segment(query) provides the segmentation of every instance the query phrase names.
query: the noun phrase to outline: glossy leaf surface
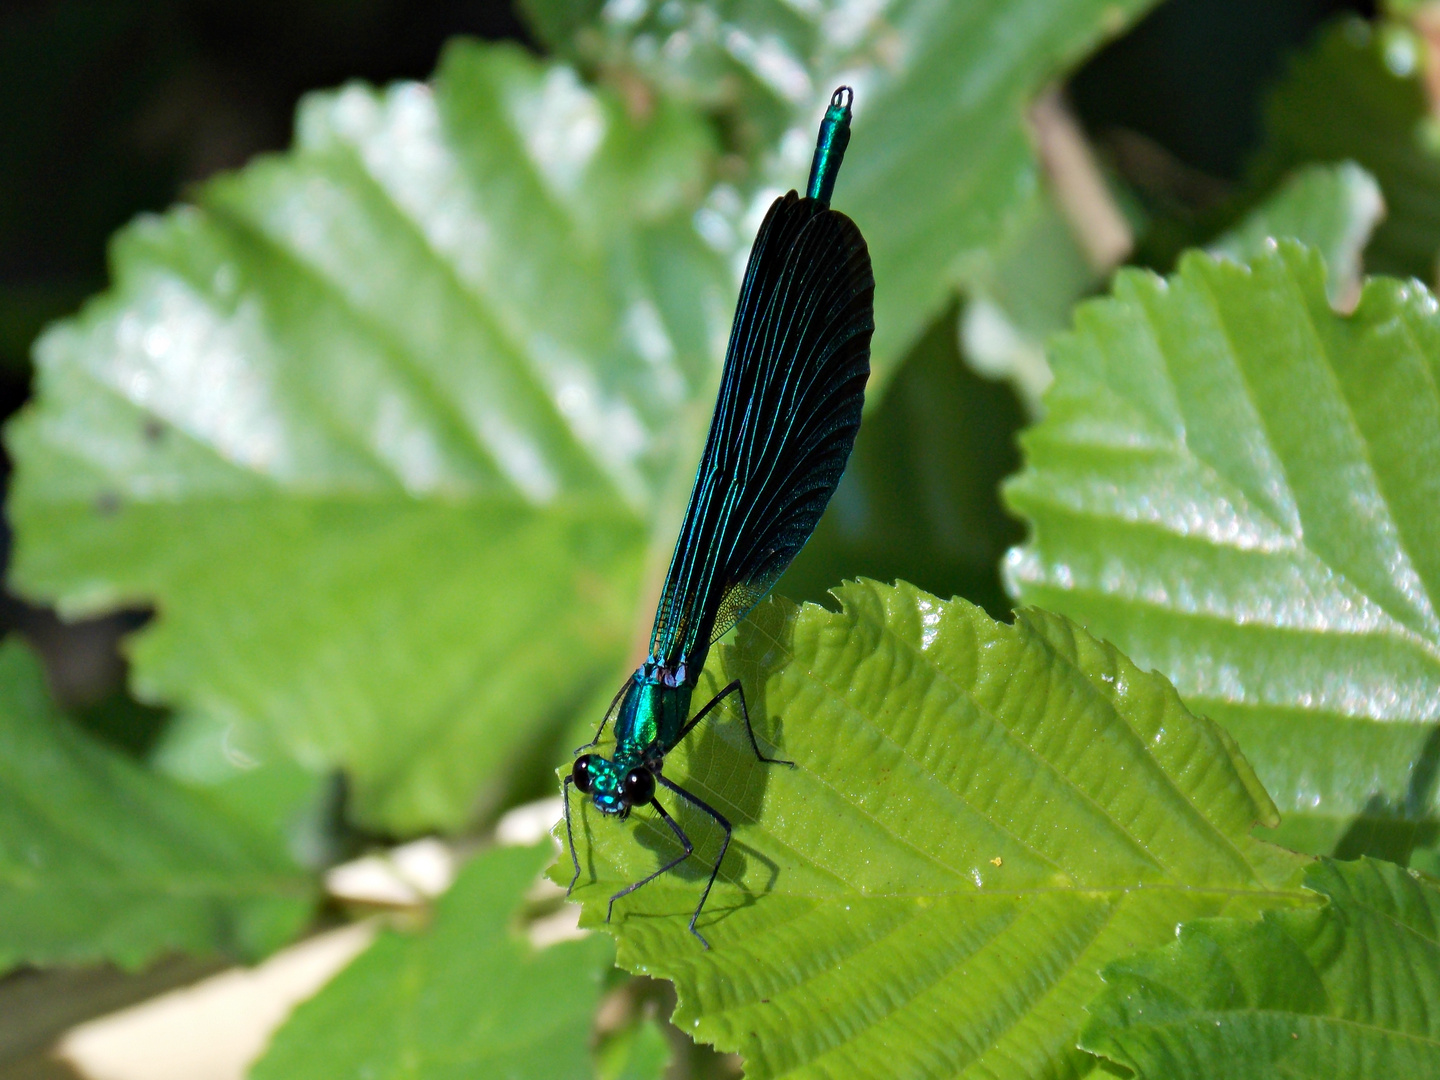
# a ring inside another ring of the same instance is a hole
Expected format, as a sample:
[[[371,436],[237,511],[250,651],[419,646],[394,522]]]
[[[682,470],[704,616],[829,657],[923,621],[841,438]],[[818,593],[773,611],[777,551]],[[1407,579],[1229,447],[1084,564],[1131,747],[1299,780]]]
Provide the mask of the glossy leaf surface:
[[[18,532],[14,582],[72,614],[146,602],[161,613],[134,643],[134,682],[144,697],[197,711],[315,770],[346,769],[359,820],[395,832],[461,824],[499,799],[574,705],[621,662],[631,628],[649,522],[666,500],[683,500],[698,445],[734,298],[723,268],[691,231],[686,192],[697,192],[709,141],[689,112],[662,105],[632,122],[617,99],[585,89],[570,68],[534,61],[513,48],[459,43],[449,50],[433,88],[403,83],[380,93],[358,85],[305,100],[294,150],[200,188],[197,206],[139,222],[115,241],[113,289],[38,345],[38,401],[8,431],[18,471],[9,512]]]
[[[842,612],[773,601],[754,611],[713,672],[717,680],[741,676],[762,741],[799,764],[796,770],[756,763],[736,715],[694,735],[666,759],[666,775],[708,801],[736,825],[735,840],[700,926],[714,948],[706,952],[685,928],[719,839],[713,821],[671,805],[699,846],[688,870],[665,876],[617,904],[614,923],[623,968],[674,980],[680,999],[674,1022],[698,1039],[744,1054],[749,1077],[863,1075],[1032,1077],[1073,1075],[1090,1067],[1075,1045],[1084,1003],[1100,989],[1099,969],[1141,942],[1162,943],[1184,919],[1304,902],[1297,882],[1304,859],[1252,839],[1248,831],[1275,811],[1221,729],[1187,712],[1170,686],[1058,617],[1029,609],[1007,627],[962,601],[942,602],[911,587],[860,582],[838,589]],[[610,894],[657,866],[677,845],[657,818],[639,811],[624,825],[587,811],[575,800],[584,923],[600,923]]]
[[[1350,863],[1322,862],[1308,872],[1305,884],[1330,899],[1322,910],[1270,912],[1260,922],[1202,921],[1181,927],[1178,941],[1162,950],[1114,963],[1103,973],[1108,987],[1092,1006],[1082,1045],[1133,1070],[1139,1080],[1258,1080],[1279,1076],[1342,1080],[1390,1080],[1440,1074],[1440,883],[1388,863],[1366,860]]]
[[[1042,88],[1151,6],[1150,0],[995,0],[944,5],[910,0],[878,5],[686,1],[663,5],[603,5],[595,0],[527,0],[532,20],[549,43],[597,62],[638,65],[665,89],[714,106],[740,102],[742,150],[759,166],[749,184],[760,213],[743,211],[734,191],[719,192],[705,220],[718,243],[743,251],[774,192],[804,185],[817,123],[834,86],[846,81],[856,89],[854,132],[832,204],[855,219],[870,245],[877,283],[874,359],[877,392],[970,271],[1005,234],[1012,217],[1028,208],[1039,180],[1026,128],[1026,108]]]
[[[611,958],[611,944],[599,934],[535,951],[514,925],[522,897],[554,850],[548,842],[532,848],[501,848],[482,855],[465,867],[439,903],[430,926],[411,935],[388,930],[312,999],[301,1005],[275,1036],[267,1054],[249,1073],[253,1080],[321,1080],[347,1078],[453,1080],[482,1076],[526,1080],[590,1080],[595,1074],[588,1049],[593,1014]]]
[[[1171,678],[1192,710],[1215,718],[1234,735],[1285,816],[1284,841],[1317,852],[1391,852],[1402,862],[1416,844],[1432,844],[1440,693],[1440,623],[1433,601],[1440,583],[1440,316],[1429,292],[1389,279],[1371,279],[1351,317],[1330,310],[1320,258],[1290,241],[1246,267],[1191,254],[1172,278],[1125,271],[1115,281],[1113,297],[1078,308],[1075,333],[1056,341],[1050,353],[1057,380],[1047,399],[1048,417],[1023,437],[1028,467],[1007,487],[1007,499],[1032,524],[1031,540],[1007,558],[1013,595],[1068,615]]]
[[[170,952],[218,953],[255,957],[281,944],[299,929],[311,911],[315,886],[274,839],[252,831],[211,806],[202,797],[150,772],[79,730],[51,705],[39,664],[24,646],[14,640],[0,647],[0,972],[20,963],[74,964],[106,960],[131,968]]]

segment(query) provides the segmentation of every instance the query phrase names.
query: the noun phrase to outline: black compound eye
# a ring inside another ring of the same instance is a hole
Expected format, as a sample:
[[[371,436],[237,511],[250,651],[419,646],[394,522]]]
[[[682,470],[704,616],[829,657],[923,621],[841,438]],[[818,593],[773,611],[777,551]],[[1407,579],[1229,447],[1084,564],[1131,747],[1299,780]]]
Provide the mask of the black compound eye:
[[[593,785],[592,761],[593,755],[586,754],[576,759],[573,764],[572,771],[572,780],[580,792],[588,794],[592,791]]]
[[[631,805],[648,804],[653,797],[655,786],[654,776],[646,768],[635,768],[626,773],[623,782],[624,796]]]

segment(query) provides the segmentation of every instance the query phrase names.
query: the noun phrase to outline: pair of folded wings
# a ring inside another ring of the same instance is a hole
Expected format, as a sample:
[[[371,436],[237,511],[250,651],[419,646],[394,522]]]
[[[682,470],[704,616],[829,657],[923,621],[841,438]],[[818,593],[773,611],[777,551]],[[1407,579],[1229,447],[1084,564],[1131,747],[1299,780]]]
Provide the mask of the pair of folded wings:
[[[811,535],[844,470],[860,423],[873,327],[873,277],[866,243],[850,218],[792,192],[773,203],[753,246],[737,307],[714,416],[660,602],[651,642],[651,658],[670,667],[699,664],[712,643],[762,599]]]

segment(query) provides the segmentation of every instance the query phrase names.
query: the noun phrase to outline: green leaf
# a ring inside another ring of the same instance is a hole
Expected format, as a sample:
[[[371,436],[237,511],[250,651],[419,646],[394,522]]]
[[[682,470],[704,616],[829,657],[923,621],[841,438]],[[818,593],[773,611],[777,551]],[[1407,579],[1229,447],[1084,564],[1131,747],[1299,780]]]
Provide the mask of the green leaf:
[[[258,957],[291,937],[311,912],[314,884],[292,863],[281,844],[252,833],[196,795],[137,766],[130,758],[86,735],[56,711],[48,696],[37,660],[14,640],[0,646],[0,972],[21,963],[68,964],[107,960],[133,968],[167,952],[227,953]]]
[[[1297,56],[1267,105],[1265,143],[1255,170],[1256,184],[1272,183],[1302,163],[1353,160],[1370,172],[1380,184],[1388,211],[1366,251],[1367,271],[1417,277],[1434,285],[1440,248],[1440,165],[1435,124],[1429,113],[1422,77],[1424,47],[1409,30],[1389,23],[1373,29],[1367,21],[1348,16],[1327,29],[1310,50]]]
[[[605,1040],[597,1051],[599,1080],[661,1080],[665,1075],[672,1056],[672,1047],[658,1022],[651,1018],[639,1018]]]
[[[1170,279],[1131,270],[1116,277],[1112,297],[1077,308],[1075,333],[1054,342],[1047,418],[1022,438],[1028,466],[1006,489],[1007,500],[1032,523],[1031,541],[1006,558],[1012,595],[1067,615],[1172,680],[1190,708],[1218,720],[1232,733],[1286,817],[1281,841],[1317,852],[1357,853],[1356,832],[1389,819],[1399,834],[1386,841],[1399,862],[1416,842],[1434,843],[1436,723],[1440,716],[1440,622],[1432,599],[1440,586],[1440,324],[1435,299],[1421,287],[1388,279],[1371,279],[1349,318],[1329,308],[1321,258],[1291,241],[1246,266],[1191,253]]]
[[[1227,256],[1241,262],[1267,254],[1280,237],[1290,237],[1319,250],[1328,269],[1327,291],[1333,304],[1344,300],[1349,307],[1359,295],[1362,253],[1386,208],[1378,184],[1365,170],[1349,161],[1336,165],[1310,165],[1297,170],[1282,183],[1277,190],[1226,233],[1205,245],[1212,254]]]
[[[172,717],[147,762],[158,772],[184,785],[217,807],[280,841],[302,866],[320,870],[347,855],[342,822],[343,782],[337,775],[320,776],[284,756],[272,740],[263,740],[266,731],[255,725],[240,726],[188,711]]]
[[[1047,187],[1037,188],[1025,209],[1017,214],[1006,234],[992,246],[985,259],[977,259],[968,276],[968,296],[959,322],[965,361],[982,375],[1011,382],[1033,416],[1040,411],[1039,403],[1052,378],[1044,353],[1044,342],[1051,334],[1067,328],[1074,304],[1103,285],[1103,277],[1092,266]]]
[[[733,125],[743,150],[757,165],[743,198],[730,188],[718,190],[708,213],[709,232],[723,247],[744,252],[752,239],[756,213],[780,190],[804,185],[817,124],[833,88],[845,81],[856,88],[854,132],[833,203],[859,223],[870,247],[877,283],[872,386],[878,389],[968,276],[1031,203],[1040,178],[1026,128],[1026,110],[1036,93],[1153,5],[1151,0],[983,0],[959,5],[906,1],[882,5],[788,3],[780,1],[603,5],[596,0],[526,0],[525,9],[546,41],[603,66],[638,66],[666,91],[713,106],[738,102]]]
[[[10,511],[17,533],[15,585],[74,614],[132,602],[155,605],[160,615],[133,643],[134,685],[141,696],[202,714],[317,771],[344,767],[359,820],[394,833],[461,825],[531,777],[535,753],[626,654],[649,528],[684,500],[734,296],[723,265],[693,234],[688,193],[697,193],[710,142],[703,126],[686,109],[661,103],[634,121],[614,94],[585,90],[568,67],[534,61],[516,48],[460,42],[448,49],[433,88],[403,83],[379,93],[359,85],[306,99],[299,112],[296,149],[200,188],[197,206],[136,223],[114,243],[114,288],[38,345],[38,400],[8,431],[17,470]]]
[[[1178,940],[1164,949],[1112,964],[1103,972],[1108,988],[1090,1007],[1093,1018],[1084,1030],[1082,1045],[1133,1070],[1139,1080],[1263,1080],[1282,1076],[1368,1080],[1440,1076],[1440,884],[1391,864],[1366,860],[1355,863],[1320,862],[1307,873],[1306,885],[1330,899],[1322,910],[1268,912],[1258,924],[1226,920],[1201,921],[1181,927]]]
[[[422,1076],[429,1080],[456,1080],[480,1076],[527,1080],[591,1080],[595,1075],[588,1048],[592,1018],[610,962],[611,944],[598,934],[535,951],[516,931],[516,908],[553,851],[548,841],[532,848],[497,848],[471,861],[437,905],[432,925],[414,935],[387,931],[321,991],[297,1009],[273,1039],[267,1054],[251,1069],[250,1080],[286,1080],[366,1077],[383,1080]]]
[[[963,601],[943,602],[910,586],[860,582],[837,589],[841,612],[774,601],[754,611],[700,685],[741,677],[762,743],[799,763],[796,770],[756,763],[736,716],[699,730],[666,759],[666,775],[712,805],[735,824],[735,838],[699,926],[713,947],[706,952],[686,929],[719,840],[715,823],[672,797],[665,802],[698,846],[689,862],[615,904],[620,966],[674,980],[680,998],[673,1021],[693,1037],[745,1055],[747,1077],[988,1075],[996,1078],[1076,1075],[1088,1066],[1075,1044],[1084,1004],[1100,990],[1100,967],[1146,943],[1160,944],[1182,920],[1305,902],[1298,878],[1305,859],[1250,838],[1254,822],[1274,820],[1274,808],[1222,729],[1187,712],[1170,686],[1059,617],[1027,608],[1007,627]],[[677,843],[655,816],[638,812],[623,826],[576,798],[573,808],[585,925],[603,922],[608,897],[677,852]],[[570,877],[564,856],[553,875]]]

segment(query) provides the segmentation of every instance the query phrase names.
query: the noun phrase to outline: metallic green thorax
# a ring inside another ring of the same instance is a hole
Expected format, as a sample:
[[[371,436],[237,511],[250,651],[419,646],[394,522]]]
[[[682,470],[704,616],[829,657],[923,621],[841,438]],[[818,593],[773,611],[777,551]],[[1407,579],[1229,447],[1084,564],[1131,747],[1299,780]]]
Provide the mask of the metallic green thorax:
[[[650,770],[657,774],[662,767],[664,755],[679,742],[686,722],[694,685],[677,679],[662,667],[648,662],[637,670],[622,692],[615,728],[616,746],[612,758],[595,755],[586,755],[590,789],[596,807],[606,814],[626,816],[631,808],[629,795],[624,789],[625,776],[635,770]]]
[[[622,702],[616,721],[616,760],[625,759],[626,764],[639,764],[649,755],[666,753],[673,748],[686,721],[694,686],[683,682],[676,684],[665,677],[660,669],[647,663],[635,672]]]
[[[853,94],[849,87],[840,87],[834,93],[821,125],[805,195],[828,207],[850,136],[851,107]]]

